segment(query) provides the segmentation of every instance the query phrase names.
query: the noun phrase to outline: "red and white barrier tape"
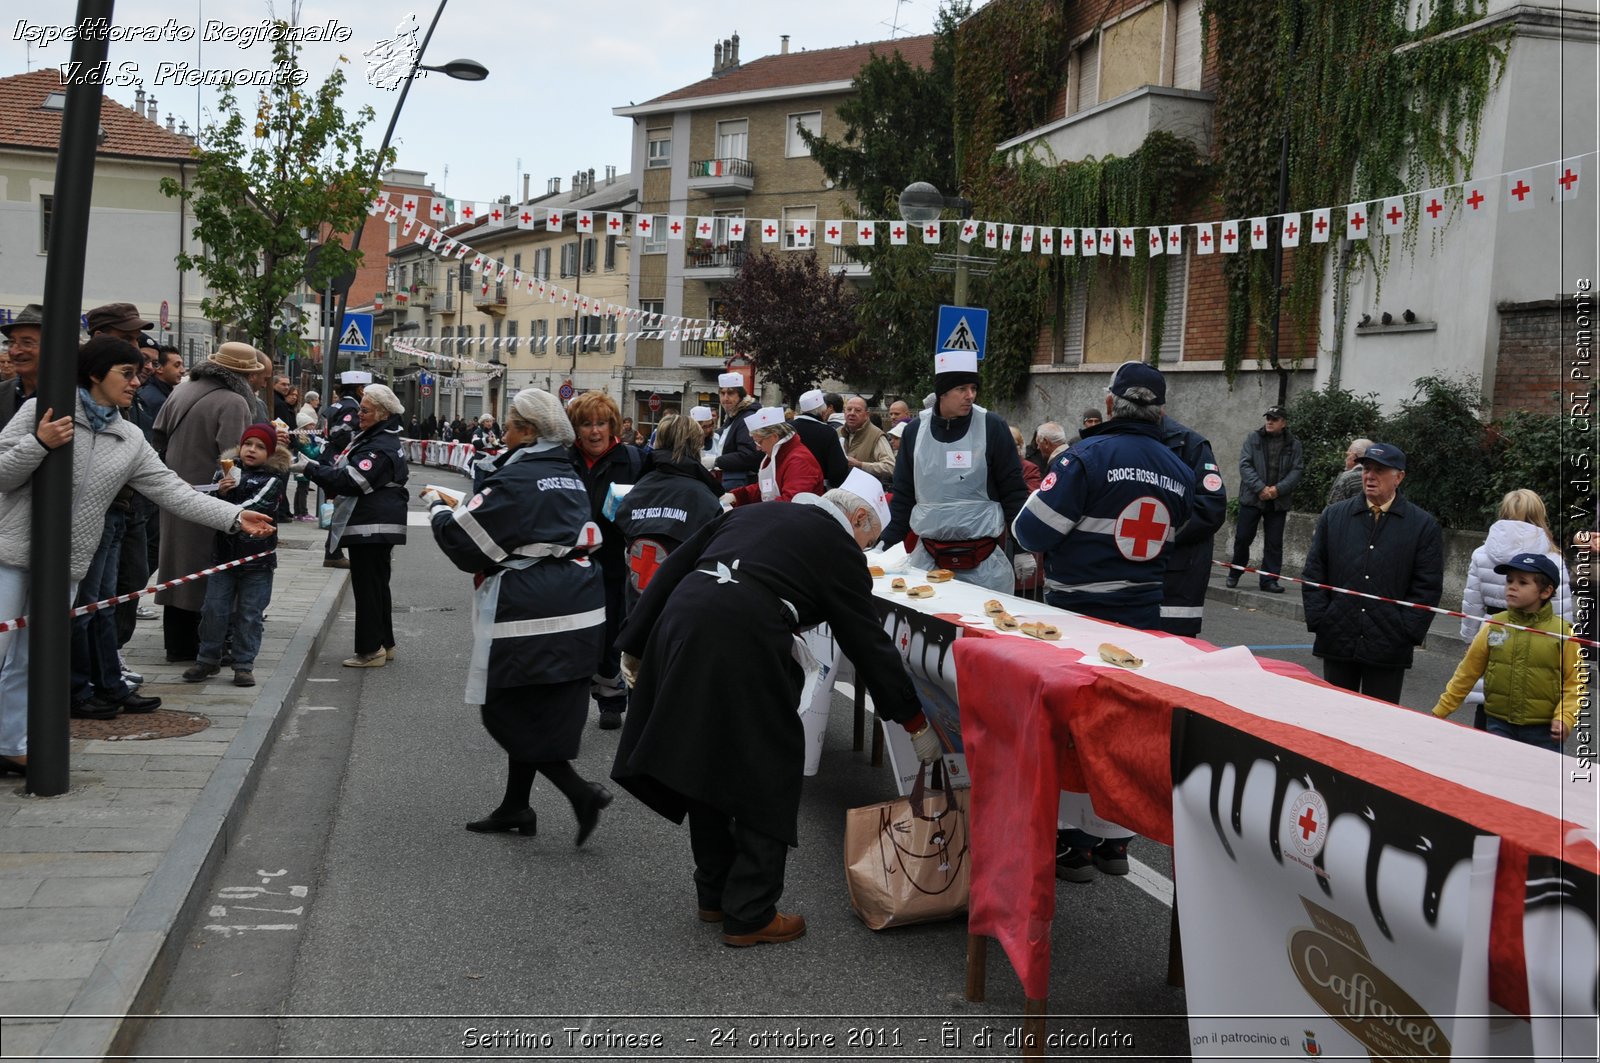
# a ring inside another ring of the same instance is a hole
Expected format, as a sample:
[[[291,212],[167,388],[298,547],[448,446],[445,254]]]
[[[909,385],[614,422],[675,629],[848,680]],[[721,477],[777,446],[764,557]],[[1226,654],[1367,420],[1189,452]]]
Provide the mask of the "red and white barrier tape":
[[[143,596],[186,583],[193,582],[213,574],[269,556],[276,550],[267,550],[139,590],[74,608],[69,615],[74,618],[94,613],[104,608],[135,600]],[[0,633],[18,630],[27,627],[27,617],[19,617],[10,621],[0,622]]]
[[[1235,565],[1227,562],[1213,561],[1212,565],[1244,573],[1250,573],[1313,587],[1333,593],[1342,594],[1430,612],[1454,618],[1471,620],[1576,643],[1583,646],[1600,647],[1600,641],[1498,621],[1488,617],[1480,617],[1458,611],[1376,595],[1266,571],[1255,567]]]

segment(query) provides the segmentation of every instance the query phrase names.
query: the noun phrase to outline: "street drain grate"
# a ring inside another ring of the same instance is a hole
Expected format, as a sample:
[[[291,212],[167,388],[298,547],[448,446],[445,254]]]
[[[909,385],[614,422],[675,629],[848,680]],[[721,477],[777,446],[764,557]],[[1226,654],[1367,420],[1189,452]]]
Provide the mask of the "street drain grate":
[[[140,714],[120,714],[115,718],[104,720],[71,719],[71,738],[86,739],[120,741],[138,741],[187,736],[209,728],[211,721],[206,716],[190,712],[157,710],[153,712]]]

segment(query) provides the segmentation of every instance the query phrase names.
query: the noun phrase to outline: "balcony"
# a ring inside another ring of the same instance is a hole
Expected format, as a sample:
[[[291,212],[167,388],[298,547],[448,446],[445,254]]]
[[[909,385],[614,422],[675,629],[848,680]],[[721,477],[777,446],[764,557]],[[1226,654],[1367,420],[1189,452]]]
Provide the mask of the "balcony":
[[[749,193],[753,187],[754,168],[751,160],[735,158],[715,158],[690,162],[688,170],[688,190],[692,193],[697,192],[717,196]]]
[[[472,289],[472,301],[475,308],[484,312],[500,314],[505,314],[507,307],[507,299],[503,285],[490,284],[486,292],[481,285]]]
[[[704,359],[714,363],[718,366],[724,365],[727,357],[733,352],[727,339],[703,339],[681,341],[679,354],[681,359]]]
[[[866,264],[852,259],[848,252],[848,248],[844,246],[833,246],[829,248],[831,252],[829,268],[834,271],[842,272],[848,277],[866,277],[870,275],[870,267]]]
[[[436,289],[431,289],[427,305],[430,310],[436,312],[448,312],[455,310],[454,290],[443,291]]]
[[[693,278],[700,280],[728,280],[737,276],[747,255],[747,246],[743,243],[716,245],[696,242],[690,244],[686,251],[686,269],[693,271]]]
[[[1050,149],[1052,160],[1077,161],[1091,157],[1126,156],[1135,152],[1151,132],[1161,130],[1192,141],[1204,157],[1210,153],[1213,123],[1214,93],[1146,85],[1031,131],[997,146],[997,152],[1005,153],[1018,146],[1044,144]]]

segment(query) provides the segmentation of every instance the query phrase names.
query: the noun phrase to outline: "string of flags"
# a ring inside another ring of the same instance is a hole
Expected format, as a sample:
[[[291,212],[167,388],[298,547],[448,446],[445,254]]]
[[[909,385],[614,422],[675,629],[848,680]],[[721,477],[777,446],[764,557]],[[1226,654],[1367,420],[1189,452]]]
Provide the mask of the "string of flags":
[[[617,338],[723,339],[729,330],[725,322],[658,313],[588,297],[478,251],[444,231],[464,221],[557,231],[643,237],[648,243],[691,242],[690,250],[714,255],[753,238],[763,245],[800,249],[817,246],[874,245],[941,244],[952,229],[958,241],[1001,251],[1056,256],[1111,256],[1207,254],[1267,250],[1275,233],[1284,247],[1326,243],[1340,235],[1351,241],[1401,234],[1414,215],[1424,230],[1439,229],[1451,219],[1453,202],[1465,217],[1492,214],[1498,201],[1508,213],[1532,211],[1546,195],[1558,203],[1577,199],[1582,182],[1582,162],[1598,152],[1590,152],[1458,183],[1385,198],[1248,218],[1124,227],[1041,225],[977,219],[912,222],[878,219],[752,219],[723,216],[655,215],[621,211],[596,212],[528,204],[517,207],[433,198],[430,222],[418,218],[419,196],[374,195],[368,212],[400,225],[400,232],[444,258],[468,262],[484,293],[503,283],[583,313],[631,323],[633,329],[616,332]]]
[[[506,366],[479,362],[457,356],[430,353],[422,349],[419,344],[439,337],[417,337],[408,342],[390,336],[389,347],[398,354],[423,360],[433,365],[446,365],[455,371],[468,370],[484,371],[489,377],[497,377],[505,371]]]

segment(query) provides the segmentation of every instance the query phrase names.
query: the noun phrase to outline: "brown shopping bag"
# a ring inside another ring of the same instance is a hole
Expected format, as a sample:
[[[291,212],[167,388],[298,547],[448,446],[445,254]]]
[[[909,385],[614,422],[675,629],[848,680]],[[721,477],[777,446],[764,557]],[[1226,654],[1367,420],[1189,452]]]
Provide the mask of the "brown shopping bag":
[[[925,787],[929,766],[922,765],[910,796],[848,810],[845,837],[845,870],[852,907],[866,925],[875,930],[955,917],[967,908],[970,883],[968,812],[969,790],[954,790],[935,764],[933,789]]]

